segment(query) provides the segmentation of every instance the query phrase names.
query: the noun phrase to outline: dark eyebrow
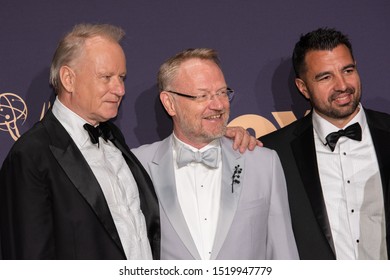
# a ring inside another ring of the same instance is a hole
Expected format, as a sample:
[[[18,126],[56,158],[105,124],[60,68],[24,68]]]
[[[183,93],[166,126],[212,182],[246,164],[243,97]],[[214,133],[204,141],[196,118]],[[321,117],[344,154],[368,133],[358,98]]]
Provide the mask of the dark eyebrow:
[[[313,77],[317,80],[324,76],[329,75],[327,74],[331,74],[331,72],[327,71],[323,72],[321,72],[314,76],[316,77]],[[352,64],[349,64],[343,67],[342,70],[343,71],[349,68],[353,68],[356,69],[356,64],[354,63],[350,63]]]
[[[315,80],[317,80],[326,75],[328,75],[331,73],[328,71],[324,71],[326,72],[321,72],[316,75],[315,75],[314,79],[315,77]]]
[[[345,70],[349,68],[353,68],[356,69],[356,64],[354,63],[350,63],[352,64],[349,64],[343,67],[342,70]]]

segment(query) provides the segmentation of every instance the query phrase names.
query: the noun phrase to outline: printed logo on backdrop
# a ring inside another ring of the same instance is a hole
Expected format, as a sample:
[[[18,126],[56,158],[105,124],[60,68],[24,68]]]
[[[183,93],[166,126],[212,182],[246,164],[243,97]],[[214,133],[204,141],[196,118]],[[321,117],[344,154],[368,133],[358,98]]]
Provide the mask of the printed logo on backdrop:
[[[27,119],[28,115],[28,109],[27,105],[23,99],[19,95],[12,93],[0,93],[0,132],[4,132],[8,133],[15,142],[20,136],[20,127],[24,125]],[[46,103],[44,103],[40,117],[42,119],[47,109],[50,108],[50,101],[46,107]]]
[[[13,93],[0,93],[0,131],[8,132],[13,139],[16,140],[20,137],[20,131],[19,126],[22,126],[25,122],[27,120],[28,112],[27,106],[24,100],[19,96]]]

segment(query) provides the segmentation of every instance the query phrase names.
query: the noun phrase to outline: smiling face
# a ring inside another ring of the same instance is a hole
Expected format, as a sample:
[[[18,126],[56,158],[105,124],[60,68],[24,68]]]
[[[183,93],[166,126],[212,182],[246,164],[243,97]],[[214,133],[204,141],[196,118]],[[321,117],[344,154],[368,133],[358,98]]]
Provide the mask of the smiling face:
[[[316,50],[310,51],[306,54],[305,61],[306,72],[301,75],[301,79],[297,78],[295,82],[299,90],[305,97],[309,99],[315,111],[321,116],[336,126],[341,128],[351,120],[358,112],[361,95],[361,85],[355,62],[352,57],[348,48],[344,45],[340,45],[331,50]]]
[[[60,71],[61,79],[65,89],[59,96],[61,102],[92,125],[109,120],[117,115],[120,103],[125,93],[124,80],[126,73],[126,64],[124,52],[119,44],[102,37],[94,37],[86,40],[84,48],[79,57],[72,66],[63,66]]]
[[[202,148],[213,140],[222,137],[225,132],[229,116],[230,103],[227,97],[215,96],[203,102],[200,102],[164,91],[160,93],[160,98],[168,114],[172,116],[174,125],[174,133],[180,140],[197,148]],[[175,77],[170,86],[171,90],[195,96],[207,94],[214,95],[215,93],[226,89],[227,87],[222,71],[213,61],[204,59],[192,58],[182,63],[179,68]]]

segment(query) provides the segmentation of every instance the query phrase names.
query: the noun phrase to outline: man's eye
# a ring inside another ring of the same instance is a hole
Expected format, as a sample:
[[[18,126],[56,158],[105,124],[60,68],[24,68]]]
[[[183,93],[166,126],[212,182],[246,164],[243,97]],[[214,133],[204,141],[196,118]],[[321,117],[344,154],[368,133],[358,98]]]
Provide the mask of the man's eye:
[[[319,78],[319,81],[325,81],[330,79],[330,76],[323,76]]]
[[[208,95],[206,94],[202,94],[204,95],[198,95],[196,96],[197,100],[201,101],[206,100],[208,99]]]

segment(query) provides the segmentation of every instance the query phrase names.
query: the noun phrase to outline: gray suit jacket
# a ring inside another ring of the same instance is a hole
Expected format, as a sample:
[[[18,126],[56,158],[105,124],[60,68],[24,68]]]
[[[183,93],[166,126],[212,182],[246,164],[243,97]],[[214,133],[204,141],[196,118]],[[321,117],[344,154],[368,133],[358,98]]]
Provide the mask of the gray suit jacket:
[[[279,159],[275,151],[264,148],[256,148],[253,152],[248,151],[243,154],[233,150],[231,141],[225,138],[221,139],[223,167],[222,174],[220,211],[217,228],[211,259],[297,259],[298,255],[292,230],[288,203],[285,179]],[[188,228],[177,198],[172,150],[172,135],[162,141],[140,147],[132,150],[143,165],[151,177],[160,203],[161,235],[161,259],[201,259]],[[234,185],[234,191],[232,194],[232,176],[235,168],[238,164],[242,169],[240,182]]]

